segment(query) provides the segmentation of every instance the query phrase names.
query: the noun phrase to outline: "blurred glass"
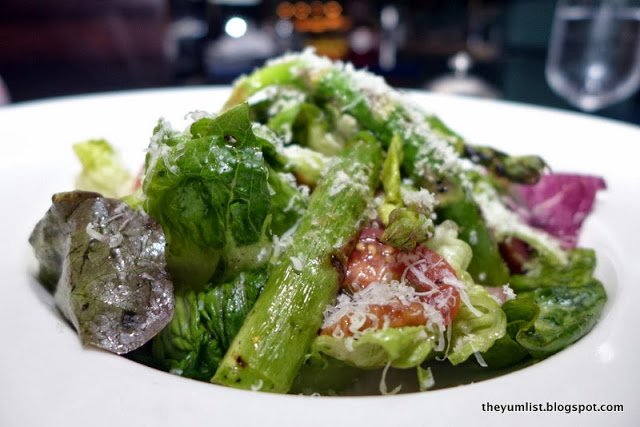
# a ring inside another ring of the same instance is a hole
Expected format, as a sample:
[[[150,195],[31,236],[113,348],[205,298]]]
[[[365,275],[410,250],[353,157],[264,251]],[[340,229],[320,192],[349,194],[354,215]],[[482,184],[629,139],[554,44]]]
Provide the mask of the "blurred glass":
[[[633,94],[640,86],[640,0],[559,0],[556,8],[550,42],[546,68],[546,78],[552,89],[574,106],[584,111],[595,111],[625,99]]]

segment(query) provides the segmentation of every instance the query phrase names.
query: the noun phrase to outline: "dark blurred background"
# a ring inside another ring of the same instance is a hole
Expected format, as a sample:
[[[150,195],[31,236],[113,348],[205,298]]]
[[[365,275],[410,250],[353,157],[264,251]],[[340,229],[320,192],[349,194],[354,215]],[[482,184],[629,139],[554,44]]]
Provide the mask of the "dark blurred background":
[[[321,54],[349,61],[383,75],[395,86],[471,93],[476,95],[569,109],[574,109],[550,90],[545,78],[544,68],[555,0],[434,0],[382,1],[349,0],[341,1],[200,0],[3,0],[0,4],[0,74],[13,102],[55,96],[125,89],[211,84],[227,84],[270,58],[286,51],[312,46]],[[637,95],[595,114],[640,124],[640,99]]]

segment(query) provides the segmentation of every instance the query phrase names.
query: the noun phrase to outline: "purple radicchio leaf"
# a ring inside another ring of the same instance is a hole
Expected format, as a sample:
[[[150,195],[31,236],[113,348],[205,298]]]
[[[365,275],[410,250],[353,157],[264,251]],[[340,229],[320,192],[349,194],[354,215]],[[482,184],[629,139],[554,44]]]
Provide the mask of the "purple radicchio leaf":
[[[606,184],[603,178],[595,176],[557,173],[543,175],[538,183],[531,185],[513,185],[513,192],[516,203],[516,209],[530,225],[544,230],[559,239],[565,248],[572,248],[576,246],[581,227],[588,214],[592,211],[597,191],[606,189]]]

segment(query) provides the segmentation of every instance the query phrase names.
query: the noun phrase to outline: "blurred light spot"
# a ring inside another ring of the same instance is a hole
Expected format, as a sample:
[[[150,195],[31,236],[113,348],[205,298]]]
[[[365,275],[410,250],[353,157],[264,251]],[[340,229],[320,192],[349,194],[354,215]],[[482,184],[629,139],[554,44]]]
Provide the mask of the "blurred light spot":
[[[324,6],[325,11],[325,15],[330,18],[335,18],[341,15],[342,13],[342,6],[336,1],[328,1]]]
[[[239,38],[243,36],[247,31],[247,23],[245,19],[238,17],[232,17],[226,22],[225,27],[225,32],[230,36],[234,38]]]
[[[365,27],[359,27],[353,31],[350,37],[351,46],[354,52],[358,54],[364,54],[368,52],[375,47],[376,40],[374,35],[371,30]]]
[[[382,28],[386,30],[391,30],[395,29],[398,25],[399,21],[399,13],[396,7],[391,5],[387,5],[382,8],[380,17]]]
[[[278,36],[282,38],[287,38],[291,36],[293,32],[294,27],[293,25],[290,21],[281,19],[275,25],[275,31]]]

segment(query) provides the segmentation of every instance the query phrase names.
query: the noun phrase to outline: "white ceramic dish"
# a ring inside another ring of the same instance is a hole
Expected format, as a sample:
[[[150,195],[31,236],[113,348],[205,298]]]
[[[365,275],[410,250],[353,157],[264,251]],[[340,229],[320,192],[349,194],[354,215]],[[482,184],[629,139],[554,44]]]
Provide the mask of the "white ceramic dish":
[[[425,393],[383,397],[327,398],[273,395],[229,389],[172,376],[104,352],[82,348],[73,330],[62,320],[32,276],[33,266],[27,239],[34,224],[47,211],[52,193],[71,189],[74,175],[79,169],[69,146],[76,141],[102,136],[118,147],[132,169],[140,166],[153,125],[161,115],[180,127],[186,112],[197,110],[216,111],[228,92],[218,87],[180,90],[145,91],[34,102],[0,109],[0,185],[3,204],[0,212],[2,285],[0,291],[0,426],[105,426],[109,425],[156,426],[214,425],[219,426],[332,426],[523,425],[579,423],[583,425],[640,425],[640,373],[638,369],[640,310],[640,250],[636,241],[640,236],[640,128],[573,114],[511,104],[413,93],[413,97],[475,143],[492,145],[516,153],[539,153],[557,170],[591,173],[606,177],[609,189],[599,197],[596,211],[587,223],[580,243],[596,248],[599,256],[598,274],[610,294],[603,317],[594,330],[575,345],[532,367],[484,382]],[[596,412],[568,415],[563,412],[483,412],[482,404],[527,404],[623,404],[624,413]]]

